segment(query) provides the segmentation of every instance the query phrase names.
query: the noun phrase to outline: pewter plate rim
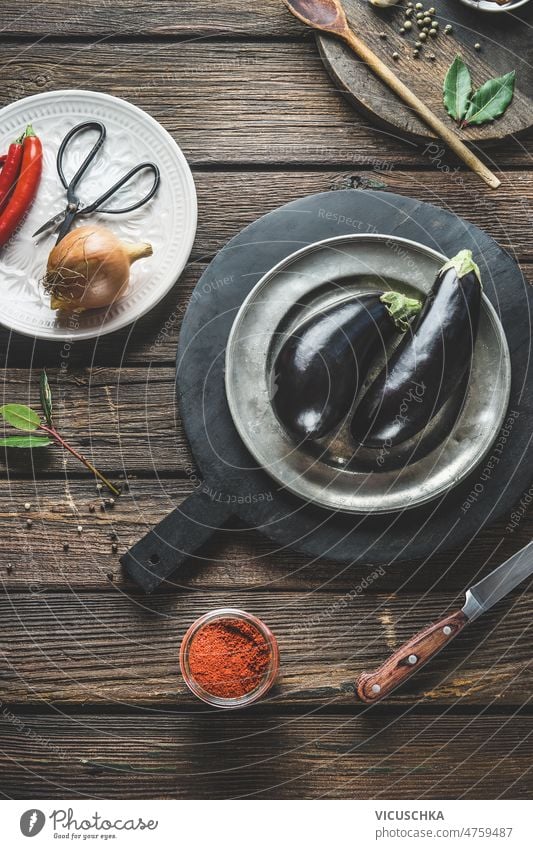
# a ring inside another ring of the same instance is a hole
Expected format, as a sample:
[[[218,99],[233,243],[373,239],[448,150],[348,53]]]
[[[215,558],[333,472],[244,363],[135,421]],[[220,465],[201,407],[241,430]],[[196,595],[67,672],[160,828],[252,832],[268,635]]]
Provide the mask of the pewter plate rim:
[[[511,380],[511,363],[506,337],[496,312],[487,297],[482,295],[483,308],[499,343],[499,376],[501,385],[498,396],[499,415],[493,417],[490,429],[486,431],[483,444],[470,460],[457,470],[443,484],[423,490],[416,496],[409,490],[404,501],[383,496],[371,499],[357,493],[348,500],[331,486],[331,482],[317,493],[305,475],[300,475],[294,484],[294,469],[268,463],[258,446],[264,443],[257,433],[251,433],[242,414],[242,404],[246,397],[242,390],[243,380],[236,380],[238,374],[242,379],[242,368],[239,362],[241,355],[236,350],[239,332],[251,306],[278,275],[303,258],[331,247],[369,242],[376,244],[385,242],[398,244],[415,253],[419,253],[441,265],[448,259],[443,254],[413,240],[393,235],[356,233],[321,240],[297,250],[267,271],[250,292],[241,305],[235,318],[227,342],[225,361],[225,382],[228,404],[236,429],[251,455],[271,477],[284,488],[306,501],[335,511],[351,514],[388,514],[424,504],[437,498],[465,479],[482,461],[492,446],[504,420],[510,396]],[[276,422],[261,435],[265,438],[283,433],[285,440],[289,438],[277,420],[269,402],[262,411]],[[449,437],[455,433],[463,419],[462,411]],[[311,293],[319,285],[313,283],[308,289]],[[248,386],[256,386],[253,380],[248,380]],[[266,381],[266,374],[261,377]]]

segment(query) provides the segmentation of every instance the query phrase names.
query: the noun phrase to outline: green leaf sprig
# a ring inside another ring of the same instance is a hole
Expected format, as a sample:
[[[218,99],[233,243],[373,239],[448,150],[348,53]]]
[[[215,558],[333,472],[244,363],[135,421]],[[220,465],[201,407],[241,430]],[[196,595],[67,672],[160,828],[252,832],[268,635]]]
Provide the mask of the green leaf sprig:
[[[480,125],[494,120],[503,114],[513,99],[515,80],[515,70],[500,77],[490,79],[472,93],[472,85],[470,71],[460,56],[456,56],[447,72],[443,86],[443,102],[448,113],[462,128],[473,125]]]
[[[45,370],[42,371],[40,381],[40,398],[45,420],[44,422],[38,413],[28,406],[17,404],[8,404],[0,407],[0,415],[6,422],[19,431],[25,431],[33,435],[27,436],[10,436],[0,439],[0,447],[27,448],[35,448],[56,444],[67,450],[92,472],[115,496],[120,496],[120,490],[113,484],[80,453],[69,444],[56,429],[53,422],[53,406],[50,386]],[[37,431],[43,431],[47,436],[35,435]]]

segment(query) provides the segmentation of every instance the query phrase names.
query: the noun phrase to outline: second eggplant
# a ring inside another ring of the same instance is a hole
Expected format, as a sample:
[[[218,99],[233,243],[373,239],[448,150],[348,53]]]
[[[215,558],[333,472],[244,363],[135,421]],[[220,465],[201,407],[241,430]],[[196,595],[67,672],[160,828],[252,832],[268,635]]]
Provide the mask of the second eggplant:
[[[380,351],[384,352],[394,335],[408,330],[410,320],[422,309],[420,301],[395,292],[365,294],[333,306],[308,320],[285,341],[275,361],[273,379],[273,407],[281,423],[295,436],[302,439],[316,439],[325,435],[338,425],[347,414],[367,374],[369,367]]]
[[[351,427],[354,438],[366,446],[374,448],[396,445],[420,433],[456,390],[470,368],[480,317],[482,288],[479,269],[474,261],[470,250],[462,250],[441,268],[412,333],[406,335],[386,365],[362,398],[355,412]]]

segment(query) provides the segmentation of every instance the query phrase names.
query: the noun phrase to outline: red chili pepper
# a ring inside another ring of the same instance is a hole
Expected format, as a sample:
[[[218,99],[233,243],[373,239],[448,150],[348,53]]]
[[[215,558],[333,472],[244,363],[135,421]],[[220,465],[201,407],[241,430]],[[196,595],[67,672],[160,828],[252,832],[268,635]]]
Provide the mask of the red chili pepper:
[[[0,176],[0,210],[6,205],[9,196],[14,188],[20,172],[23,152],[23,143],[24,135],[11,144],[5,158]]]
[[[23,142],[22,162],[19,179],[8,203],[0,217],[0,247],[4,246],[20,224],[35,198],[40,181],[42,170],[42,145],[30,124],[26,131]]]

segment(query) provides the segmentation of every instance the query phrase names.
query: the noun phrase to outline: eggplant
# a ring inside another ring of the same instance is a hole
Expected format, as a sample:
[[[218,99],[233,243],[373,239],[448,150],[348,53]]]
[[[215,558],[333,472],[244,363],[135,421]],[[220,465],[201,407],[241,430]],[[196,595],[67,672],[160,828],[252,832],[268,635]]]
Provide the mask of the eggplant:
[[[471,250],[462,250],[440,269],[420,315],[410,333],[406,335],[387,363],[360,400],[351,423],[351,431],[355,440],[371,448],[396,445],[420,433],[457,389],[470,368],[476,339],[481,308],[482,286],[478,267],[473,260]]]
[[[320,438],[336,427],[347,414],[367,374],[369,366],[379,352],[385,348],[395,335],[408,329],[410,319],[422,309],[419,301],[396,292],[379,292],[359,296],[331,307],[308,320],[285,341],[274,363],[272,402],[275,413],[285,428],[298,438],[305,439]]]

